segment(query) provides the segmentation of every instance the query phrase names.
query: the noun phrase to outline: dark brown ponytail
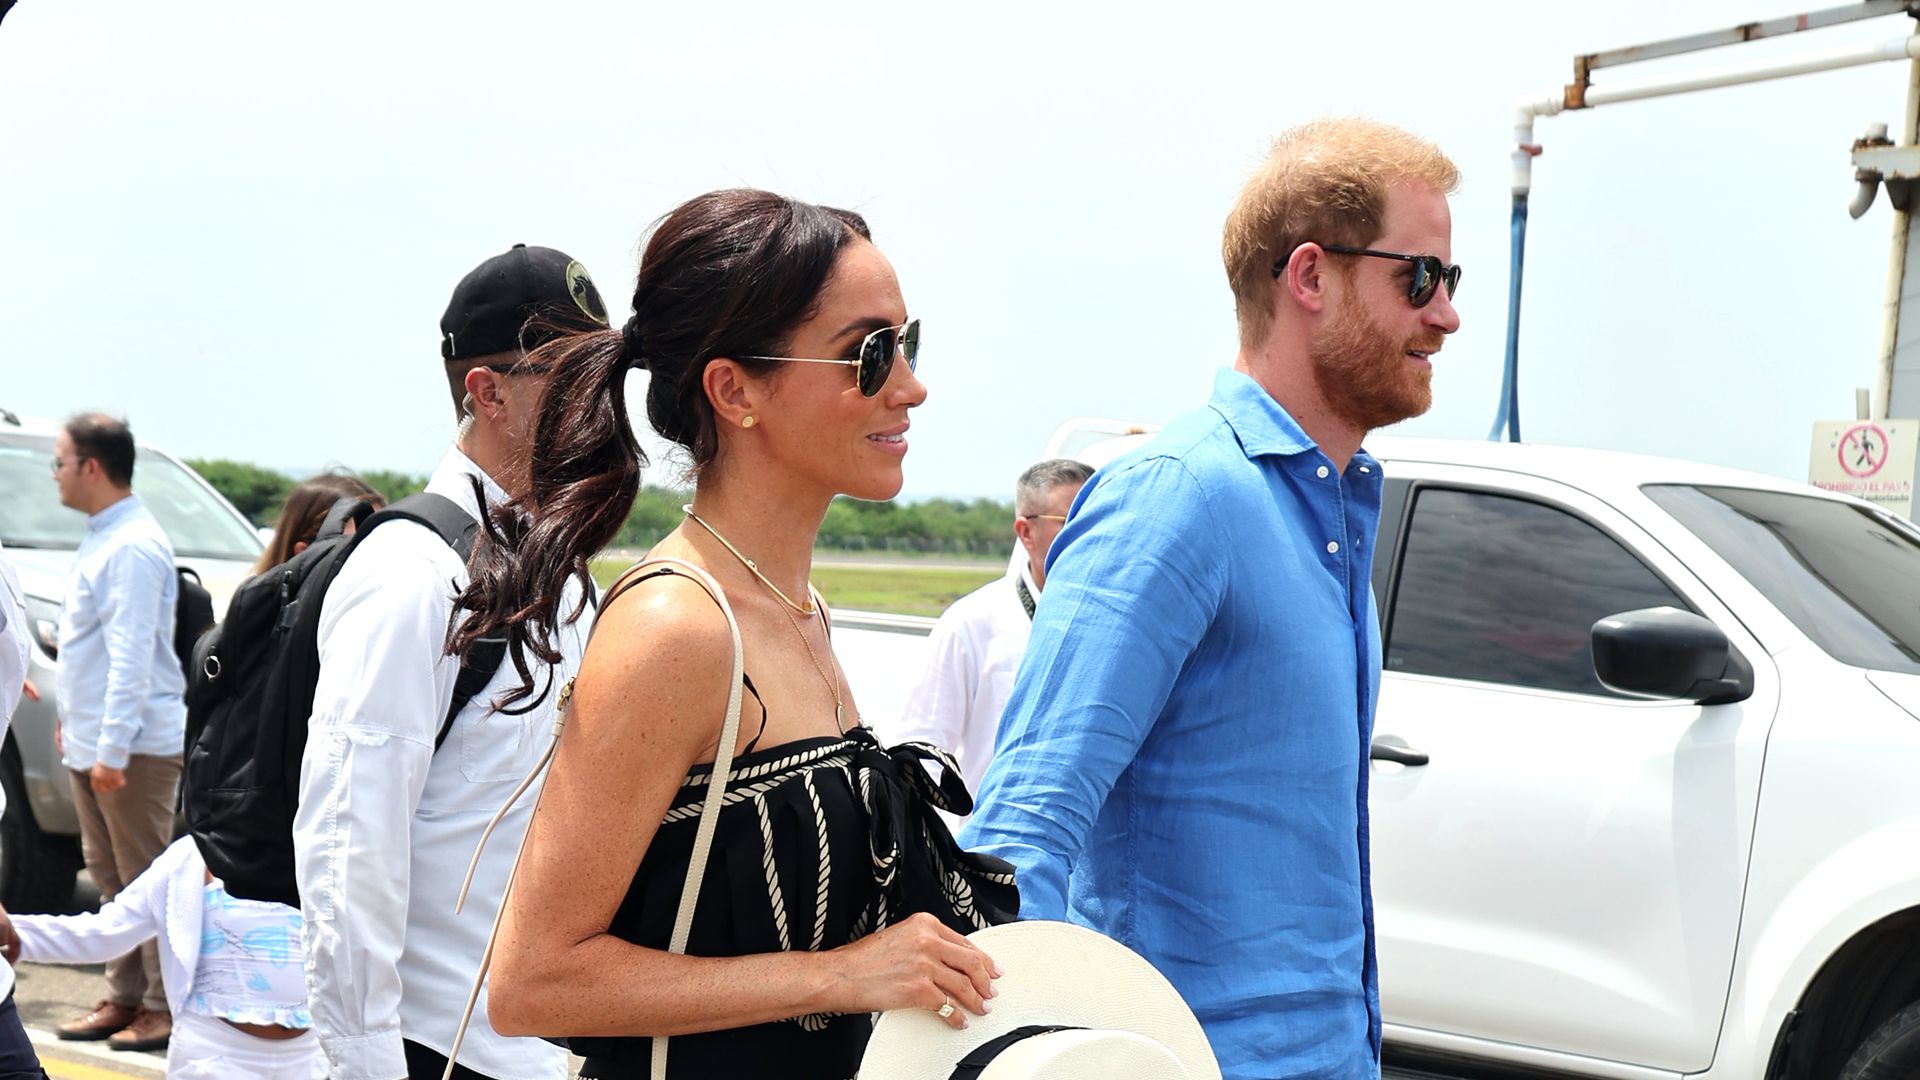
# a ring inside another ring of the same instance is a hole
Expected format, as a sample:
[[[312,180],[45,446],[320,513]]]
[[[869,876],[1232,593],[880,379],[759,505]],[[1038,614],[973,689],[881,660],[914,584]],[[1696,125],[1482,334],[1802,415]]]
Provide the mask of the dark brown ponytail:
[[[582,614],[559,610],[569,578],[591,591],[590,559],[616,537],[633,505],[645,459],[629,423],[624,380],[633,367],[651,372],[646,401],[649,423],[664,437],[687,449],[697,473],[710,465],[719,448],[717,425],[702,382],[706,363],[717,356],[780,355],[792,330],[810,316],[843,248],[855,238],[871,238],[864,220],[851,212],[807,204],[762,191],[735,189],[708,193],[683,204],[657,224],[643,254],[633,298],[633,315],[623,328],[564,337],[528,355],[530,362],[548,365],[554,374],[543,397],[530,458],[528,493],[505,506],[483,509],[483,528],[471,561],[469,586],[458,597],[447,649],[464,655],[481,638],[505,637],[520,684],[500,702],[505,712],[524,712],[538,705],[551,687],[551,671],[537,684],[529,657],[549,667],[558,663],[557,626]],[[739,359],[758,371],[771,366]]]

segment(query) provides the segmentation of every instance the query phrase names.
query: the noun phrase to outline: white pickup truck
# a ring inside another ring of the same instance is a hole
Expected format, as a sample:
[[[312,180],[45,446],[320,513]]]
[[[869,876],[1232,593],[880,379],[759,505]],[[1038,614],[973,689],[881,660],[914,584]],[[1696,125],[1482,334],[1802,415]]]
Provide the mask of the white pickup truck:
[[[1676,461],[1544,446],[1380,438],[1369,445],[1390,471],[1373,578],[1387,648],[1371,765],[1374,881],[1389,1076],[1816,1080],[1920,1077],[1920,530],[1870,505],[1771,477]],[[928,620],[839,612],[835,642],[867,716],[884,737],[922,663]],[[1135,434],[1067,451],[1097,464],[1147,437]]]

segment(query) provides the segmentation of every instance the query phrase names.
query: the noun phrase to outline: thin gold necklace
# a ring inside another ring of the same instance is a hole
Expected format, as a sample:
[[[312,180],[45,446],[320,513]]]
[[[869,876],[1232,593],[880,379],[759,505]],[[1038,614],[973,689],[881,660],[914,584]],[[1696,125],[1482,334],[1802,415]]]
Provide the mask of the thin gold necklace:
[[[844,704],[840,690],[838,678],[829,674],[821,663],[804,630],[791,611],[783,612],[799,636],[814,667],[830,690],[836,706],[836,729],[843,736],[847,730],[844,721]]]
[[[683,513],[715,538],[788,607],[793,611],[810,618],[818,614],[818,607],[805,607],[796,603],[758,569],[754,561],[748,558],[694,511],[690,503],[682,506]]]
[[[813,666],[830,691],[836,705],[836,729],[840,734],[845,735],[844,704],[837,678],[828,674],[801,625],[794,617],[794,611],[811,617],[818,614],[817,603],[811,610],[795,604],[746,557],[715,529],[694,513],[690,503],[682,507],[684,513],[709,533],[737,558],[770,590],[791,610],[784,613],[799,636]]]

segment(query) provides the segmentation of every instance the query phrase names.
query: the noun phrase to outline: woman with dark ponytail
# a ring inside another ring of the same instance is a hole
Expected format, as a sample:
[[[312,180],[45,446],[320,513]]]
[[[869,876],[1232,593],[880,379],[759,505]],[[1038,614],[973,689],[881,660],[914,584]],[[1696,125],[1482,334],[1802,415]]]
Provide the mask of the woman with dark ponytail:
[[[882,750],[865,728],[830,644],[830,615],[807,583],[816,532],[835,495],[888,500],[900,491],[909,411],[927,396],[914,370],[920,340],[892,270],[859,215],[744,189],[696,197],[660,221],[645,247],[626,326],[556,342],[529,359],[552,366],[530,465],[531,493],[492,519],[476,552],[453,647],[501,635],[522,678],[521,703],[556,690],[529,677],[531,656],[552,664],[567,579],[587,580],[588,559],[613,539],[631,508],[644,459],[628,425],[628,371],[646,370],[646,418],[690,457],[697,486],[685,520],[645,563],[608,591],[570,697],[568,717],[504,912],[489,988],[489,1015],[500,1032],[567,1037],[591,1077],[854,1076],[876,1011],[930,1008],[956,1027],[989,1008],[995,965],[962,935],[1013,916],[1018,904],[1007,864],[959,850],[934,808],[967,812],[969,799],[950,764],[937,784],[925,768],[939,753],[921,745]],[[736,618],[745,678],[734,680],[734,634],[706,583],[716,583]],[[731,696],[744,693],[738,736],[724,754],[719,743]],[[701,866],[687,925],[675,931],[690,866]]]

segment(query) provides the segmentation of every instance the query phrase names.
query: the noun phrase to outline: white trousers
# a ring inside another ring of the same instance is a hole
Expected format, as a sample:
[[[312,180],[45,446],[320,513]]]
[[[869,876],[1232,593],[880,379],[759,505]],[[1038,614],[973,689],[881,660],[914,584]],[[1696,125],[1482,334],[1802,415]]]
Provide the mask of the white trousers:
[[[174,1013],[165,1074],[171,1080],[326,1080],[327,1066],[317,1034],[310,1030],[292,1039],[272,1040],[250,1035],[212,1017],[182,1011]]]

